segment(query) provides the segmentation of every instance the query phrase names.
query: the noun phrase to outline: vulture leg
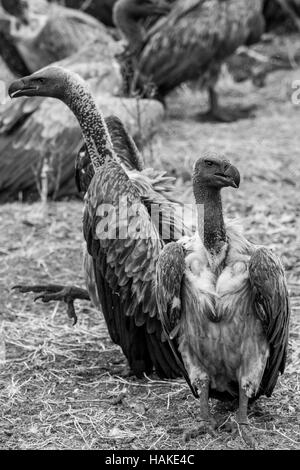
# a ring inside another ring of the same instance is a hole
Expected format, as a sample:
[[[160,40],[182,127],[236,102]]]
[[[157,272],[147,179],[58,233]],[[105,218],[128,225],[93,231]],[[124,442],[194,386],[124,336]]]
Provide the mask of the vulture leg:
[[[199,407],[198,424],[196,428],[190,429],[184,432],[183,438],[185,442],[202,434],[208,433],[213,436],[217,435],[215,431],[218,425],[217,421],[211,413],[209,409],[209,385],[210,383],[209,378],[205,372],[199,370],[199,366],[191,366],[191,355],[187,360],[187,355],[182,352],[182,356],[188,372],[191,382],[192,386],[196,389],[199,395],[198,403]]]
[[[238,428],[238,432],[246,444],[250,447],[254,449],[256,448],[256,443],[254,438],[251,434],[250,427],[247,414],[248,409],[248,405],[249,399],[244,389],[240,385],[239,396],[239,408],[236,416],[236,420]]]
[[[85,300],[90,300],[88,292],[84,289],[79,288],[74,286],[66,286],[60,285],[50,284],[48,285],[36,285],[32,286],[24,285],[18,285],[13,287],[13,289],[18,289],[22,293],[34,292],[35,293],[41,293],[36,297],[35,297],[34,301],[41,299],[45,303],[53,301],[64,301],[67,305],[67,313],[69,318],[73,319],[73,325],[77,324],[77,317],[74,306],[74,300],[78,299]]]
[[[214,88],[214,86],[210,86],[208,91],[209,95],[210,108],[208,112],[203,116],[207,119],[215,121],[224,122],[232,122],[241,119],[245,119],[253,116],[253,111],[256,106],[251,106],[243,108],[233,109],[227,108],[220,106],[217,93]]]
[[[230,429],[233,434],[229,439],[231,440],[236,437],[241,437],[248,446],[254,449],[258,446],[254,438],[251,433],[250,426],[248,419],[248,408],[249,398],[246,393],[245,389],[240,385],[239,388],[239,406],[238,410],[236,414],[235,421],[232,422],[228,429]]]

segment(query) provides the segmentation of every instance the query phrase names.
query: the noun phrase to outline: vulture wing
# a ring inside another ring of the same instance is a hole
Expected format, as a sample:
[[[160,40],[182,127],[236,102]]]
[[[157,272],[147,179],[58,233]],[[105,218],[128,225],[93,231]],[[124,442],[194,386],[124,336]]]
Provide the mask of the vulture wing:
[[[153,283],[155,279],[156,265],[163,243],[155,227],[150,218],[148,210],[142,202],[139,192],[126,173],[114,160],[106,163],[102,172],[93,179],[89,187],[83,224],[88,253],[92,259],[99,298],[111,338],[115,343],[120,345],[132,369],[137,376],[145,372],[151,372],[153,365],[160,376],[170,378],[181,375],[182,371],[178,366],[168,342],[162,337],[162,326],[158,314]],[[124,196],[127,200],[126,231],[122,236],[121,231],[125,228],[120,213],[119,200]]]
[[[255,310],[263,325],[270,347],[270,356],[263,377],[261,385],[261,393],[270,396],[276,384],[279,372],[284,373],[287,352],[290,309],[286,280],[283,268],[279,258],[268,249],[262,247],[257,249],[250,259],[249,270],[250,281],[254,297],[254,304]]]

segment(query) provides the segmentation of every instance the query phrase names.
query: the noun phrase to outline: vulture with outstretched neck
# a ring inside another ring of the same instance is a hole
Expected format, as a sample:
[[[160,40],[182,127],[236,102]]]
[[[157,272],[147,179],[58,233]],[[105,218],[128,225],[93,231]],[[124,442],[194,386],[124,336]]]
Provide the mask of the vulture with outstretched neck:
[[[38,190],[44,161],[48,161],[48,196],[54,199],[77,194],[74,182],[74,161],[83,143],[82,133],[75,117],[61,101],[38,96],[33,98],[25,97],[19,100],[7,101],[0,109],[0,159],[2,166],[2,170],[0,174],[0,202],[6,202],[17,198],[21,193],[23,199],[36,199],[39,195]],[[68,58],[56,64],[78,74],[88,82],[97,105],[101,108],[105,115],[111,114],[112,110],[120,117],[131,134],[136,139],[140,138],[140,142],[145,142],[153,132],[157,123],[163,113],[161,104],[153,100],[140,100],[138,108],[135,99],[119,98],[114,95],[121,85],[122,79],[114,57],[120,50],[120,45],[106,33],[92,43],[84,47],[80,51]],[[123,144],[119,143],[118,152]]]
[[[221,108],[215,89],[222,63],[235,52],[239,46],[251,44],[258,41],[264,30],[264,19],[262,13],[262,0],[178,0],[169,4],[170,11],[161,18],[146,32],[142,30],[140,24],[135,18],[133,4],[139,4],[140,8],[155,8],[155,0],[145,2],[136,0],[119,0],[114,7],[114,19],[117,26],[127,38],[129,53],[133,53],[132,66],[134,70],[131,86],[131,91],[138,91],[145,95],[154,93],[162,99],[170,92],[184,82],[198,79],[201,86],[209,90],[210,106],[209,117],[222,121],[228,121],[247,116],[250,110],[240,109],[233,110]]]
[[[225,225],[220,190],[225,187],[239,188],[240,178],[238,170],[226,160],[209,151],[205,156],[197,161],[194,168],[193,185],[198,214],[198,232],[194,235],[166,245],[160,254],[157,265],[156,292],[161,321],[174,354],[186,369],[193,391],[199,395],[202,426],[211,430],[216,423],[208,408],[208,396],[239,397],[239,407],[237,418],[245,441],[253,445],[248,428],[247,410],[248,402],[262,395],[271,396],[279,375],[284,371],[287,351],[290,310],[285,274],[279,258],[269,249],[252,244],[244,238],[239,227],[233,223]]]
[[[12,83],[8,91],[12,98],[24,96],[44,96],[58,98],[70,108],[79,121],[94,174],[85,196],[85,207],[83,221],[83,230],[86,243],[86,250],[84,262],[87,288],[94,305],[102,309],[112,341],[121,346],[133,372],[140,377],[144,373],[150,373],[154,368],[161,377],[175,377],[184,373],[175,359],[168,343],[162,334],[162,326],[158,314],[154,289],[155,269],[159,253],[164,244],[180,238],[185,231],[181,220],[173,206],[163,193],[159,177],[152,183],[147,170],[141,171],[141,159],[132,141],[128,141],[130,159],[116,154],[105,120],[99,111],[85,82],[76,74],[59,67],[49,67],[41,71]],[[84,191],[89,182],[84,182],[79,168],[79,179]],[[65,299],[67,303],[75,292],[69,292]],[[49,292],[57,290],[55,285],[50,287]],[[161,232],[163,214],[164,232]],[[80,290],[78,297],[83,298]],[[155,182],[160,189],[155,189]],[[151,218],[153,207],[155,212]],[[126,208],[124,216],[124,203]]]

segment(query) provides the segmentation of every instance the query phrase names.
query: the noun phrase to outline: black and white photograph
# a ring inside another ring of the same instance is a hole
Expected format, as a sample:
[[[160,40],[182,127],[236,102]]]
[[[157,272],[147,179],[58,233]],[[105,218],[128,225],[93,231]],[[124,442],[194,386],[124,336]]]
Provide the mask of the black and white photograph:
[[[0,0],[0,450],[31,451],[100,451],[105,465],[124,465],[133,468],[149,465],[199,465],[199,451],[266,451],[300,450],[300,0]]]

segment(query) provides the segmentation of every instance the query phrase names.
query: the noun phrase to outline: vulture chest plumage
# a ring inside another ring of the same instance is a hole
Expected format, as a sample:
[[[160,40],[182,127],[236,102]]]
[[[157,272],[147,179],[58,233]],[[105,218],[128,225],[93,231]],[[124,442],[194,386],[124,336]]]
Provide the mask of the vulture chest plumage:
[[[250,253],[236,240],[229,239],[228,243],[224,246],[219,255],[212,255],[204,247],[199,237],[197,236],[183,245],[187,252],[184,289],[186,289],[184,312],[181,321],[179,349],[183,357],[190,357],[194,359],[190,365],[191,372],[196,362],[211,377],[211,387],[221,392],[235,393],[237,383],[242,377],[245,387],[249,389],[249,397],[257,392],[269,353],[269,348],[263,329],[262,323],[254,312],[253,299],[248,270],[250,258]],[[191,287],[196,295],[188,295]],[[195,302],[198,304],[195,309]]]

